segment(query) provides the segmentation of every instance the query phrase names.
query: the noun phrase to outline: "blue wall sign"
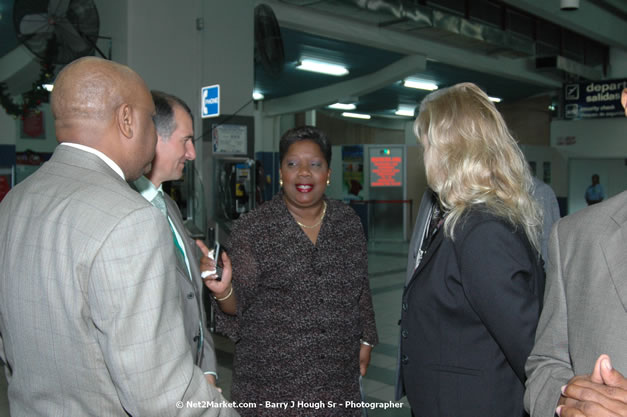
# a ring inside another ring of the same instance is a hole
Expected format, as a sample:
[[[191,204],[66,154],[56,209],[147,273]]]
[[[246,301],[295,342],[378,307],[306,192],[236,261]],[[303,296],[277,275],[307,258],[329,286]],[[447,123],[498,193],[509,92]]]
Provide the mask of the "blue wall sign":
[[[207,118],[216,117],[220,115],[220,85],[213,85],[211,86],[203,87],[201,90],[201,112],[202,118]]]
[[[627,79],[609,80],[580,83],[572,83],[564,85],[564,115],[566,119],[608,118],[609,117],[624,117],[624,110],[621,105],[620,101],[622,89],[627,88]]]

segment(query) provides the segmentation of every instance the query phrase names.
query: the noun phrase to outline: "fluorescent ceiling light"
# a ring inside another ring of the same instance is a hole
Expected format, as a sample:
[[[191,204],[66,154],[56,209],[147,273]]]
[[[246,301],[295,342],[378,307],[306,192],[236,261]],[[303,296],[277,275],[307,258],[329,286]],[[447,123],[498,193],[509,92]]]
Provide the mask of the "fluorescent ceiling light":
[[[412,78],[408,78],[404,80],[404,86],[410,88],[420,89],[429,91],[433,91],[438,89],[438,85],[431,81]]]
[[[341,103],[337,102],[337,103],[329,105],[328,108],[340,110],[354,110],[356,109],[356,105],[355,104],[351,104]]]
[[[415,106],[405,105],[399,105],[399,106],[395,113],[396,115],[403,116],[414,117],[415,111]]]
[[[500,103],[502,100],[502,99],[497,97],[493,97],[489,96],[489,100],[496,103]]]
[[[296,68],[303,70],[331,75],[338,76],[343,76],[348,74],[349,72],[346,67],[336,64],[329,63],[322,61],[310,59],[302,59],[299,64]]]
[[[254,90],[256,91],[253,91],[252,96],[254,100],[262,100],[266,97],[263,94],[258,91]]]
[[[53,88],[53,84],[43,84],[42,87],[46,90],[50,92],[52,92]]]
[[[364,114],[347,112],[343,112],[342,115],[342,116],[351,118],[366,119],[371,119],[371,116],[368,114]]]

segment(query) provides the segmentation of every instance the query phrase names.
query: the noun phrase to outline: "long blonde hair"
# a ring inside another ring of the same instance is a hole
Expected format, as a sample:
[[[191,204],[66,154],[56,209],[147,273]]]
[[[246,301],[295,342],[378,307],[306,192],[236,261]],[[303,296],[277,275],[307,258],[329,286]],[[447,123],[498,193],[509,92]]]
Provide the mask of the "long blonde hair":
[[[541,209],[532,196],[533,182],[527,163],[522,152],[509,132],[504,120],[494,105],[480,88],[471,83],[462,83],[430,94],[421,102],[419,114],[414,124],[414,132],[425,148],[425,163],[428,183],[438,195],[443,209],[448,212],[444,225],[445,233],[453,239],[455,226],[465,212],[474,205],[483,204],[489,212],[508,221],[515,227],[521,226],[533,247],[539,252],[542,217]]]

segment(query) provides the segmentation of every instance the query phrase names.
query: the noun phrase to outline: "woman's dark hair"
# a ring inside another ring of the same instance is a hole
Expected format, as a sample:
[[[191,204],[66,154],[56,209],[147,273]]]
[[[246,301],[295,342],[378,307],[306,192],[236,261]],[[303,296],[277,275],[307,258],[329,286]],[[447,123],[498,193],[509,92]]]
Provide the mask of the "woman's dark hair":
[[[329,167],[331,163],[332,149],[331,144],[326,134],[321,130],[312,126],[302,126],[300,127],[293,128],[284,133],[280,140],[279,149],[280,162],[281,164],[289,148],[293,143],[305,140],[310,140],[318,145]]]

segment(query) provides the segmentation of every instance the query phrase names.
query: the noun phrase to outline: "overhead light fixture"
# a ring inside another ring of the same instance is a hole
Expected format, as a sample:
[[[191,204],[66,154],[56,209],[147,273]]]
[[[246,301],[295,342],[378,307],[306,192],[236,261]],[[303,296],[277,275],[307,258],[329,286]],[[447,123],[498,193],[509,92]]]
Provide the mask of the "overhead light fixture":
[[[570,11],[579,10],[580,0],[561,0],[560,2],[560,6],[561,10],[566,11]]]
[[[367,119],[365,120],[371,119],[371,115],[367,114],[354,113],[348,112],[344,112],[343,111],[342,116],[350,118]]]
[[[52,92],[54,85],[52,84],[42,84],[42,88],[43,88],[49,92]]]
[[[438,85],[432,81],[413,78],[408,78],[404,80],[404,87],[419,89],[429,91],[433,91],[438,89]]]
[[[310,59],[307,58],[300,61],[296,68],[303,70],[331,75],[338,76],[343,76],[349,74],[347,68],[341,65],[330,63],[318,60]]]
[[[253,99],[256,100],[263,100],[265,97],[262,93],[256,90],[254,90],[252,94]]]
[[[396,115],[403,116],[414,117],[415,113],[415,106],[407,105],[399,105],[398,109],[395,112]]]
[[[499,103],[503,100],[502,99],[497,97],[493,97],[489,96],[489,100],[495,103]]]
[[[354,110],[356,109],[356,105],[351,103],[342,103],[338,102],[328,106],[328,108],[339,110]]]

